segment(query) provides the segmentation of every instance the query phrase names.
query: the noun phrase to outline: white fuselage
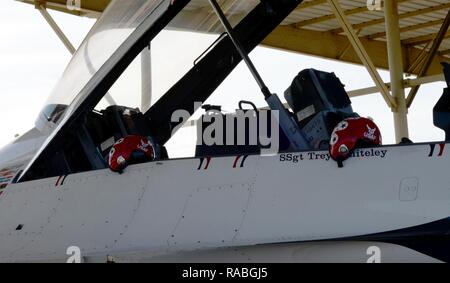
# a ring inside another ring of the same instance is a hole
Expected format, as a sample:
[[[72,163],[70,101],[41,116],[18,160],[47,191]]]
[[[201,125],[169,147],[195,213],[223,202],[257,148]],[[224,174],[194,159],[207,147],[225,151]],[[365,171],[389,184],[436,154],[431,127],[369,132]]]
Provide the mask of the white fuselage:
[[[447,168],[450,161],[444,145],[421,144],[357,150],[353,157],[344,163],[344,168],[339,168],[326,152],[312,152],[281,154],[274,156],[240,156],[183,159],[154,162],[131,166],[121,175],[105,170],[95,171],[8,185],[0,196],[0,261],[65,261],[67,247],[79,246],[85,259],[113,255],[139,254],[141,259],[150,260],[201,251],[208,251],[230,247],[249,247],[262,244],[277,244],[342,238],[390,231],[433,222],[450,216],[450,177]],[[264,261],[270,261],[271,251]]]

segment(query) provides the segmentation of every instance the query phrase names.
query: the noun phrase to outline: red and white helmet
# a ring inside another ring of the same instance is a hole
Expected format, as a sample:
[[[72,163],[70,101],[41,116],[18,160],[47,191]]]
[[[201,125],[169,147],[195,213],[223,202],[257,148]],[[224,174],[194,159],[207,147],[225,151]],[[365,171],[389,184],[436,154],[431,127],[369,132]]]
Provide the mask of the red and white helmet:
[[[371,120],[367,118],[359,117],[357,118],[348,118],[340,122],[335,128],[331,136],[330,145],[330,149],[329,149],[331,157],[336,161],[341,162],[347,159],[355,148],[360,144],[371,145],[382,145],[382,140],[381,133],[377,125]]]
[[[117,141],[111,149],[109,156],[109,166],[112,171],[117,172],[121,172],[129,165],[139,160],[132,160],[134,158],[146,161],[153,161],[155,158],[155,149],[151,142],[145,137],[133,135],[131,135]],[[134,156],[139,154],[140,156],[139,158]]]

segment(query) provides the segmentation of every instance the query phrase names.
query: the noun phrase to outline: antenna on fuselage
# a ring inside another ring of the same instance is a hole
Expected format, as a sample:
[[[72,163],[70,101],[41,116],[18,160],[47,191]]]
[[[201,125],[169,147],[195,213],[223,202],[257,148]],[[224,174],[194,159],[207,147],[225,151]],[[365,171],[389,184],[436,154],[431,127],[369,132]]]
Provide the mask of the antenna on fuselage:
[[[240,41],[237,38],[231,25],[216,0],[209,0],[210,3],[222,24],[229,37],[250,71],[260,88],[271,110],[276,110],[279,114],[279,124],[289,140],[291,148],[289,149],[297,151],[312,149],[298,124],[290,114],[276,94],[271,93],[244,48]]]

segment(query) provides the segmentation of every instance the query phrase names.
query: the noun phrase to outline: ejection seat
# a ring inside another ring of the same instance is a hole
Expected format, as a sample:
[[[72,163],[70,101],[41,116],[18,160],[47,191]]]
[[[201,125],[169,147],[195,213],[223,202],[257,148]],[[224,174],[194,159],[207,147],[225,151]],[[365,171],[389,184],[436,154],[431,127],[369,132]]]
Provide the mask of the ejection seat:
[[[109,129],[111,129],[113,133],[113,140],[105,141],[100,145],[100,149],[105,158],[109,153],[109,151],[113,144],[121,138],[131,135],[138,135],[152,138],[152,134],[149,125],[148,120],[140,110],[122,106],[113,105],[101,111],[104,121]],[[159,155],[161,159],[166,159],[168,156],[166,148],[163,146],[156,145],[159,151]]]
[[[447,85],[447,89],[446,87],[443,94],[433,109],[433,115],[434,125],[440,129],[444,130],[445,134],[445,141],[448,142],[450,141],[450,64],[446,63],[441,63],[444,69],[444,73]]]
[[[329,73],[312,69],[305,69],[299,73],[290,86],[285,92],[285,98],[293,112],[309,143],[315,149],[328,149],[331,134],[336,125],[343,120],[350,117],[358,117],[358,114],[354,112],[351,106],[351,102],[345,90],[344,86],[334,73]]]
[[[245,119],[245,125],[238,125],[239,121],[244,121],[238,117],[237,113],[227,114],[222,113],[220,106],[205,105],[202,107],[206,113],[199,119],[202,127],[202,131],[197,131],[198,134],[197,139],[198,140],[195,153],[195,157],[218,156],[250,154],[259,154],[263,148],[269,149],[270,145],[262,145],[260,138],[260,124],[263,119],[259,119],[260,111],[252,102],[246,101],[240,101],[238,111],[248,115],[253,113],[256,123],[256,132],[252,131],[249,119]],[[215,122],[216,118],[223,120],[223,133],[221,141],[217,144],[210,145],[206,144],[203,138],[204,132],[211,124]],[[279,135],[278,140],[278,145],[279,151],[286,151],[289,147],[289,142],[285,134],[278,124]],[[273,117],[270,110],[267,110],[267,136],[272,139],[271,125]],[[234,133],[229,133],[226,129],[231,129],[231,125],[227,125],[227,121],[232,121],[234,123],[233,127]],[[228,137],[226,136],[233,134],[233,142],[227,144]],[[245,109],[242,105],[249,105],[252,109]],[[256,144],[251,136],[256,134]],[[245,142],[240,141],[244,136]],[[239,130],[244,128],[244,133]],[[243,136],[238,138],[238,134]]]

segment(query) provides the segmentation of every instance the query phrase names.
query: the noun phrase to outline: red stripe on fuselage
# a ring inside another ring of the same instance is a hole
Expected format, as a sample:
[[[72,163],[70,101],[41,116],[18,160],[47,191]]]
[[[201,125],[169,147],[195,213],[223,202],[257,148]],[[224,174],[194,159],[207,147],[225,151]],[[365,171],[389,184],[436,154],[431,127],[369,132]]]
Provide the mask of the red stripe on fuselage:
[[[210,164],[211,158],[212,157],[207,157],[207,162],[205,168],[205,170],[207,170]]]
[[[59,176],[55,185],[56,188],[58,186],[60,181],[62,177],[63,176]]]
[[[241,156],[240,155],[236,157],[233,165],[233,168],[236,168],[237,164],[237,163],[239,160]]]
[[[445,147],[446,144],[441,144],[439,145],[440,147],[440,151],[438,155],[438,156],[442,156],[444,151]]]

